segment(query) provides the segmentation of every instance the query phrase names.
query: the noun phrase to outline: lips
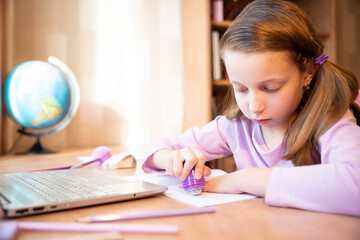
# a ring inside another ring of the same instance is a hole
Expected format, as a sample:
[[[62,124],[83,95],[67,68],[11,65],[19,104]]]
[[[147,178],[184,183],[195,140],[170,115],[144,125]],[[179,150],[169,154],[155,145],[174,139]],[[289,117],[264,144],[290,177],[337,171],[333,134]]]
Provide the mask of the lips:
[[[263,125],[269,122],[271,120],[269,119],[254,119],[253,121],[260,125]]]

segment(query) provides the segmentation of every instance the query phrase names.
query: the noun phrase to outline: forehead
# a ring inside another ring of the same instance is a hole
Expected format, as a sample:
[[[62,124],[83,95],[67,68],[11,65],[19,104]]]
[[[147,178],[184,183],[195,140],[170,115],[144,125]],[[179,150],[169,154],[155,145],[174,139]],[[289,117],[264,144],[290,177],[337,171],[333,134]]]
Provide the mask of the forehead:
[[[236,51],[226,50],[223,55],[224,61],[230,80],[237,80],[237,78],[249,78],[250,76],[253,78],[266,78],[275,77],[280,75],[294,73],[294,71],[298,71],[296,64],[292,61],[290,52],[284,51],[279,51],[275,52],[271,51],[266,52],[246,53],[240,51]]]
[[[234,63],[235,62],[246,61],[250,63],[264,64],[264,63],[268,64],[269,63],[277,64],[280,63],[284,64],[285,63],[289,63],[287,64],[293,63],[290,52],[286,51],[276,51],[254,52],[250,52],[250,53],[234,50],[225,50],[224,53],[223,57],[225,62],[230,62]]]

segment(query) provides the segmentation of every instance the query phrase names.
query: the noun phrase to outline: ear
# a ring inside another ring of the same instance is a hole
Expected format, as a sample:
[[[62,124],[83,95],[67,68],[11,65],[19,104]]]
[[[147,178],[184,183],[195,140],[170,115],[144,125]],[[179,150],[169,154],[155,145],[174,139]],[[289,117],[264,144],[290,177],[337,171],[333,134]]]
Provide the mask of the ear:
[[[304,76],[304,87],[309,86],[317,70],[318,66],[314,63],[314,59],[312,57],[307,64],[307,65]]]

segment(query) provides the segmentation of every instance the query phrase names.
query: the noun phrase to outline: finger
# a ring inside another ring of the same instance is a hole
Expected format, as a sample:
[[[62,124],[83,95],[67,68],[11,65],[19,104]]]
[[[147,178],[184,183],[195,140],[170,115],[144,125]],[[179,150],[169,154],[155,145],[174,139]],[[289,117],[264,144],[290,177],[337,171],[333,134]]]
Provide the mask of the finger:
[[[203,176],[208,177],[211,175],[211,170],[208,166],[204,166],[203,171]]]
[[[206,159],[206,157],[203,153],[203,152],[196,148],[191,149],[196,156],[197,160],[195,167],[195,179],[200,179],[203,175],[204,167]]]
[[[181,150],[175,150],[172,154],[172,169],[175,176],[177,177],[181,176],[181,175],[183,171],[183,165],[185,160],[183,156],[183,153],[184,149],[179,149]]]
[[[166,164],[166,174],[170,175],[174,175],[173,168],[173,158],[171,157],[167,159]]]
[[[211,188],[212,188],[211,184],[211,180],[215,177],[206,177],[206,183],[203,190],[205,192],[211,192]]]
[[[182,156],[185,160],[185,162],[183,168],[182,173],[180,177],[180,180],[184,181],[188,176],[190,172],[194,167],[197,161],[197,157],[192,150],[187,148],[182,150]]]

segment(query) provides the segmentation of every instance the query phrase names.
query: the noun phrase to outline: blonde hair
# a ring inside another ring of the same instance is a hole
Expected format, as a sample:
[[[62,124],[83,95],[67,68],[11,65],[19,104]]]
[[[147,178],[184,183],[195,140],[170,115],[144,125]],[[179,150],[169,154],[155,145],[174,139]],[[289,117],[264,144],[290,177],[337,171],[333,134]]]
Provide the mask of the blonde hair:
[[[305,13],[295,4],[287,1],[273,0],[256,0],[246,6],[223,36],[220,42],[220,50],[222,57],[225,50],[238,51],[246,53],[270,51],[288,51],[293,61],[299,68],[300,72],[305,72],[308,63],[323,53],[324,46],[318,37],[311,21]],[[290,118],[288,128],[283,142],[288,153],[283,157],[292,161],[295,166],[315,164],[320,162],[320,156],[316,147],[318,141],[321,135],[341,118],[350,107],[352,109],[359,125],[360,117],[360,109],[354,102],[357,96],[359,87],[355,76],[349,71],[327,60],[326,62],[320,65],[309,86],[309,90],[304,90],[300,104]],[[225,115],[230,119],[243,116],[234,97],[233,91],[229,91],[228,101],[226,107]]]

